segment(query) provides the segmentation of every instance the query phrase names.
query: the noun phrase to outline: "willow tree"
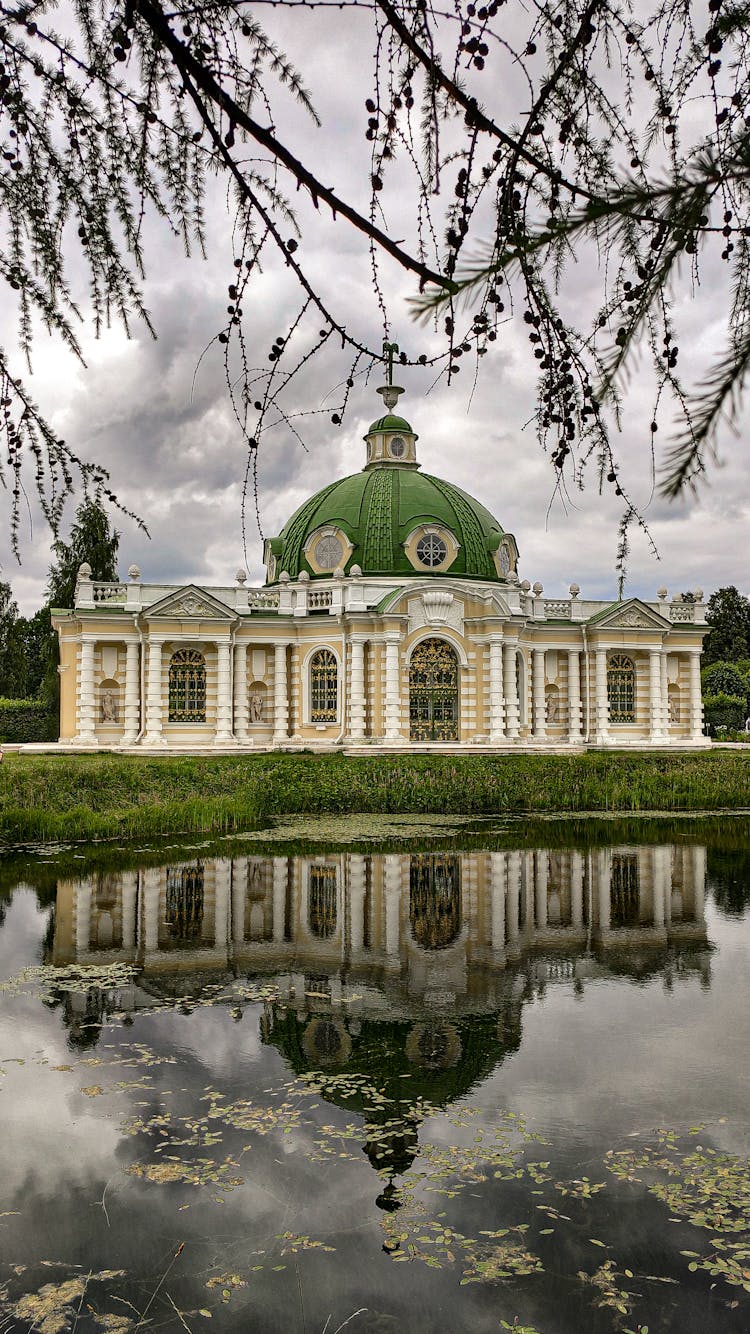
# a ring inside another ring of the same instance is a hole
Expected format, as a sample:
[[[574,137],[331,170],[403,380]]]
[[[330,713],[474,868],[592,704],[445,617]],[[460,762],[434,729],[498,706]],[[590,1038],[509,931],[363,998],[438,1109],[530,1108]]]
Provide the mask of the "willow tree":
[[[158,214],[188,250],[202,250],[207,182],[222,174],[235,217],[225,327],[213,332],[224,349],[228,386],[253,473],[259,444],[279,421],[300,431],[299,371],[317,357],[342,387],[330,415],[341,422],[355,378],[381,358],[380,337],[404,328],[403,309],[393,310],[399,269],[413,280],[413,351],[401,361],[433,362],[451,381],[472,362],[480,370],[511,318],[523,320],[538,366],[537,431],[558,482],[581,484],[587,468],[623,498],[624,530],[634,514],[616,453],[623,379],[635,354],[647,349],[655,376],[653,409],[642,425],[644,466],[649,468],[667,398],[678,407],[680,426],[659,454],[663,492],[674,497],[703,473],[723,419],[735,417],[750,358],[750,298],[748,291],[750,104],[747,7],[739,0],[646,0],[636,8],[620,0],[471,0],[443,10],[424,0],[278,0],[266,7],[237,0],[59,0],[2,8],[0,91],[5,168],[1,188],[5,229],[0,270],[19,302],[19,340],[0,355],[4,481],[10,492],[15,542],[26,467],[32,467],[47,518],[56,529],[65,496],[78,481],[111,499],[104,471],[55,436],[30,396],[18,352],[30,362],[35,324],[40,320],[80,356],[79,318],[149,322],[145,294],[144,218]],[[299,70],[284,53],[277,30],[294,8],[315,11],[315,31],[322,45],[344,14],[349,33],[372,54],[369,73],[355,53],[349,120],[361,126],[361,157],[349,153],[347,191],[335,190],[336,128],[319,123],[314,100],[315,50]],[[724,265],[725,341],[690,384],[683,384],[673,311],[713,250]],[[276,265],[299,289],[297,312],[267,349],[264,367],[253,366],[252,291],[259,273]],[[372,341],[347,328],[336,298],[343,282],[341,228],[357,233],[372,267]],[[593,315],[565,293],[579,263],[599,284]],[[331,282],[317,283],[321,246],[330,257]],[[299,136],[299,107],[317,128],[314,136]],[[89,291],[73,290],[82,257]],[[397,215],[397,240],[384,221]]]

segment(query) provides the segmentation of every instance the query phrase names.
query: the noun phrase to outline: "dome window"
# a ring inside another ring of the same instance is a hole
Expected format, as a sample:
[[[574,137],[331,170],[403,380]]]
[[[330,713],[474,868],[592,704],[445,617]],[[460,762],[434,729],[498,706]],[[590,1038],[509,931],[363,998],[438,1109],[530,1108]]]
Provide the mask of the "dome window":
[[[338,568],[343,569],[352,556],[354,548],[343,530],[334,524],[326,524],[310,534],[304,546],[304,555],[309,565],[313,575],[329,575]]]
[[[406,451],[406,445],[404,439],[398,435],[391,438],[389,446],[391,456],[394,458],[402,458]]]
[[[344,552],[343,546],[339,538],[333,534],[327,534],[319,539],[315,546],[315,557],[318,564],[322,569],[333,569],[341,565]]]
[[[448,550],[446,543],[441,537],[434,533],[430,533],[420,539],[416,546],[416,554],[419,561],[427,567],[432,568],[442,565],[447,558]]]

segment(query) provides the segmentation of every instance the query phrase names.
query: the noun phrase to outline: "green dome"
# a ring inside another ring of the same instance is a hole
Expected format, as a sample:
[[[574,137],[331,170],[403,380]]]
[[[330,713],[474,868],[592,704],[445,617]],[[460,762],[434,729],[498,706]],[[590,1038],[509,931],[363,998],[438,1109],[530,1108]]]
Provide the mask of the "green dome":
[[[368,434],[378,431],[401,431],[412,433],[412,426],[402,417],[391,414],[386,414],[372,423],[368,430]]]
[[[316,573],[303,554],[309,538],[316,530],[329,525],[344,534],[353,547],[345,565],[346,573],[357,564],[365,576],[460,577],[497,581],[499,577],[493,557],[503,537],[503,528],[484,506],[456,486],[412,468],[377,466],[334,482],[307,500],[289,520],[278,537],[269,544],[276,559],[275,578],[285,570],[293,580],[303,571],[316,578]],[[404,543],[419,525],[437,525],[450,531],[459,545],[458,553],[447,571],[415,568],[404,550]],[[510,544],[515,552],[515,541],[510,537]]]

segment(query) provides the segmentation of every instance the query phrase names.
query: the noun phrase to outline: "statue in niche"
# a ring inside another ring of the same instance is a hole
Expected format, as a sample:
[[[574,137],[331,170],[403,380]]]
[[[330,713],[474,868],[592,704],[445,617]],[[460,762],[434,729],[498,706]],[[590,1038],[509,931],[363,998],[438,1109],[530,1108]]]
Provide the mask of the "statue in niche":
[[[102,692],[101,699],[101,722],[106,723],[116,723],[119,721],[118,714],[118,696],[116,691],[112,689],[107,689]]]
[[[263,722],[264,704],[263,694],[255,693],[251,696],[250,703],[250,719],[253,724],[258,724]]]
[[[680,720],[680,705],[679,698],[675,695],[671,695],[668,701],[668,707],[669,723],[678,723]]]
[[[556,724],[559,720],[559,704],[557,692],[550,691],[547,696],[546,703],[546,722],[549,724]]]

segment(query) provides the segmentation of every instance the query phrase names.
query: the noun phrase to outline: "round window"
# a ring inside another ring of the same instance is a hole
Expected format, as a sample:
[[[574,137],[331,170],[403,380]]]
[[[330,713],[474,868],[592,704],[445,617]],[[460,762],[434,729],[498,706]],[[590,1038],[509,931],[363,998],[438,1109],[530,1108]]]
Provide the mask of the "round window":
[[[389,447],[390,449],[391,456],[395,458],[401,458],[405,454],[406,448],[405,441],[400,437],[396,436],[396,437],[391,438]]]
[[[501,545],[498,555],[498,565],[501,573],[504,577],[509,573],[511,565],[510,551],[507,545]]]
[[[446,542],[436,534],[432,533],[421,538],[416,545],[416,554],[418,559],[423,565],[433,568],[441,564],[447,559],[448,549]]]
[[[342,543],[339,538],[331,533],[320,538],[315,545],[315,559],[321,569],[332,570],[341,564],[344,551]]]

